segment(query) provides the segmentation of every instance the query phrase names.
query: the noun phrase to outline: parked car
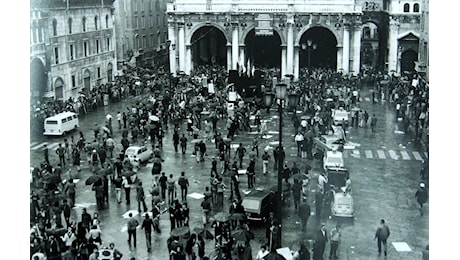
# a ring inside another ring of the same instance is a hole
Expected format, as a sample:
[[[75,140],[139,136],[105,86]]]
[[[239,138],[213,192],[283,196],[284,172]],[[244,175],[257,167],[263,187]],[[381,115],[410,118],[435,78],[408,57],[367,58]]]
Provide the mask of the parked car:
[[[349,172],[347,168],[341,167],[331,167],[326,170],[328,178],[328,181],[326,190],[325,201],[329,201],[332,215],[338,217],[354,217],[354,202],[353,198],[351,194],[351,190],[349,176]]]
[[[128,159],[132,162],[138,163],[138,164],[146,162],[151,158],[153,157],[153,152],[146,147],[144,146],[130,146],[126,149],[125,154],[125,158],[130,158]]]
[[[246,215],[248,220],[256,221],[260,221],[269,216],[269,211],[275,207],[273,207],[275,194],[272,190],[262,190],[256,189],[251,191],[243,198],[242,202],[242,206],[244,207]]]
[[[344,110],[341,106],[340,108],[333,111],[332,116],[333,121],[334,125],[340,125],[344,122],[346,124],[348,124],[349,119],[349,115],[348,111]]]
[[[324,154],[323,161],[323,167],[326,171],[328,167],[344,167],[344,163],[343,156],[342,152],[335,150],[331,150],[333,151],[328,151]]]
[[[343,150],[343,139],[341,139],[335,135],[322,135],[319,137],[315,137],[313,141],[313,143],[314,153],[319,152],[317,151],[324,153],[327,151],[331,151],[334,149],[341,151]]]
[[[354,202],[353,198],[351,194],[347,192],[340,191],[334,193],[332,202],[331,203],[331,214],[336,217],[354,217]]]

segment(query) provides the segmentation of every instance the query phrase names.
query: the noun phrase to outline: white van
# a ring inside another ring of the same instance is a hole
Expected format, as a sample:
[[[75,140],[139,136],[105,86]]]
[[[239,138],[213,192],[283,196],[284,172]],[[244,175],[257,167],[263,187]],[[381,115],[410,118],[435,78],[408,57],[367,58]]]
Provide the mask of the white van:
[[[44,122],[44,135],[61,135],[61,136],[65,135],[69,132],[79,127],[79,121],[77,116],[76,113],[72,112],[62,112],[62,113],[54,115],[54,116],[46,118]]]

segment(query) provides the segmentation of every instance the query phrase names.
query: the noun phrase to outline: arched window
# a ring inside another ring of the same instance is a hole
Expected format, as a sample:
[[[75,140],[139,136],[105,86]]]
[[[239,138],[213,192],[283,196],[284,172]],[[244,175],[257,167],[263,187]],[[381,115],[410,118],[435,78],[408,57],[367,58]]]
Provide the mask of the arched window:
[[[418,3],[415,3],[413,7],[413,12],[418,13],[420,11],[420,7]]]
[[[109,28],[109,15],[106,15],[105,19],[106,27],[107,28]]]
[[[94,21],[95,26],[95,30],[98,30],[98,16],[95,16]]]
[[[160,4],[158,0],[157,0],[155,4],[156,11],[159,11],[160,9]]]
[[[69,34],[72,34],[72,18],[69,18],[68,21],[68,30]]]
[[[57,20],[55,19],[54,18],[52,23],[53,29],[53,36],[57,36]]]
[[[83,17],[82,20],[82,28],[83,32],[86,32],[86,17]]]
[[[408,13],[410,11],[410,7],[409,3],[405,3],[403,7],[403,12]]]

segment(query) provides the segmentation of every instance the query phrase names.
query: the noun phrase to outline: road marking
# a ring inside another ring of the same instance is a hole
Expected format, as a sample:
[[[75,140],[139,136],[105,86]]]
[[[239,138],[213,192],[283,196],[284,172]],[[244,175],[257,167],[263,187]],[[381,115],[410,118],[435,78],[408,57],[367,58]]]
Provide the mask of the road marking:
[[[360,151],[358,150],[353,150],[351,156],[355,158],[360,158]]]
[[[348,157],[348,150],[344,150],[342,154],[344,159],[347,159]]]
[[[379,159],[386,159],[386,158],[385,154],[383,150],[377,150],[377,152]]]
[[[44,142],[36,146],[31,148],[31,150],[36,150],[40,148],[46,144],[49,144],[46,142]]]
[[[37,144],[39,142],[34,142],[30,144],[30,148],[31,147]]]
[[[424,152],[425,157],[428,158],[428,152]]]
[[[415,151],[414,150],[413,154],[416,160],[422,161],[423,160],[419,152]]]
[[[390,150],[388,151],[391,158],[395,160],[398,160],[399,158],[399,157],[394,150]]]
[[[401,151],[402,159],[405,160],[410,160],[410,157],[408,153],[406,152],[408,151]]]
[[[373,155],[371,150],[365,150],[365,152],[366,158],[371,159],[373,159]]]
[[[368,97],[365,97],[365,101],[370,101],[372,100]]]

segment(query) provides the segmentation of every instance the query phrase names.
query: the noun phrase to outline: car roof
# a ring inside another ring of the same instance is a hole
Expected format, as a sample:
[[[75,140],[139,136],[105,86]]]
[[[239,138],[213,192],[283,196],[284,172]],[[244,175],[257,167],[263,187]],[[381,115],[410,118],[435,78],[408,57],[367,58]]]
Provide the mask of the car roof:
[[[253,190],[245,196],[243,200],[245,199],[256,198],[263,198],[269,195],[270,195],[271,191],[269,190]]]
[[[342,157],[342,152],[338,151],[327,151],[327,157],[329,157],[342,158],[343,156]]]
[[[126,149],[129,150],[127,149],[133,150],[137,150],[141,148],[141,147],[145,147],[143,146],[130,146]]]
[[[326,170],[329,172],[341,172],[345,173],[348,172],[348,169],[343,167],[330,167]]]

